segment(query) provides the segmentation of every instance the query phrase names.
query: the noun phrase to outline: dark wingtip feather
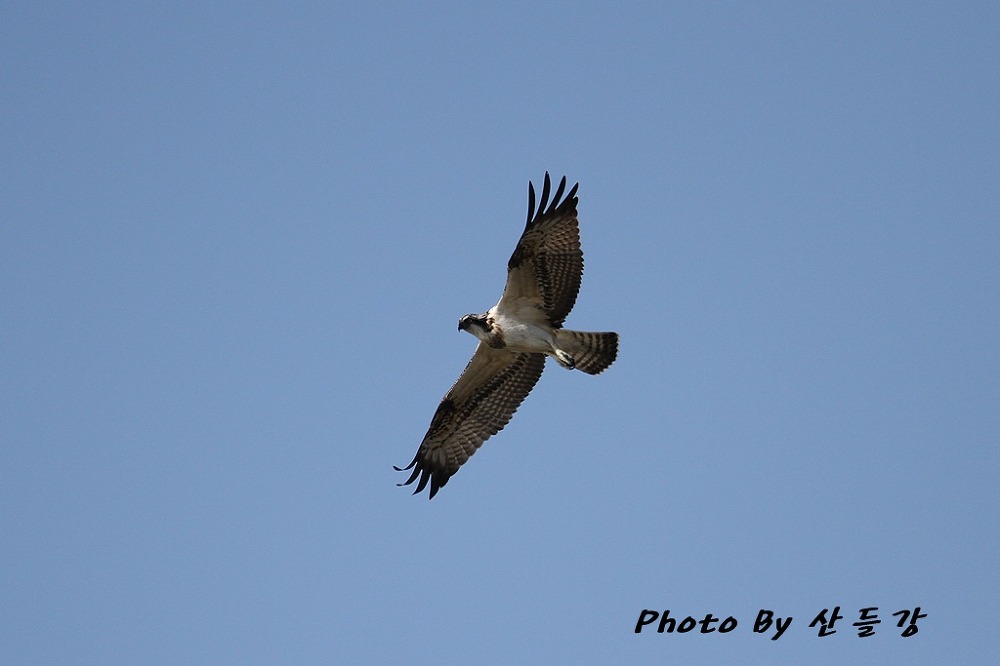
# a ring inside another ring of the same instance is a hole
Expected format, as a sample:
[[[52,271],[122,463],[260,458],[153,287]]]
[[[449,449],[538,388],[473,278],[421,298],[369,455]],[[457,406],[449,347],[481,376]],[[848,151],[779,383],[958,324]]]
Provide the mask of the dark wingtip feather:
[[[545,214],[546,208],[548,204],[551,187],[551,183],[549,175],[547,171],[545,175],[542,192],[538,208],[538,214],[535,219]]]
[[[551,206],[547,212],[550,213],[556,209],[560,203],[560,199],[565,189],[566,183],[566,178],[564,175],[561,180],[554,196],[553,197]]]
[[[565,201],[567,202],[575,200],[577,191],[579,187],[578,181],[571,189],[567,195]]]
[[[535,205],[535,192],[532,184],[529,180],[529,191],[528,212],[527,217],[526,226],[530,224],[534,215]]]
[[[443,469],[432,470],[425,462],[421,462],[418,455],[404,468],[393,465],[393,469],[399,472],[405,472],[412,469],[410,476],[404,482],[395,484],[399,487],[407,486],[417,482],[413,495],[418,494],[429,486],[429,499],[435,496],[440,488],[444,487],[451,476]]]
[[[528,213],[526,223],[526,228],[530,226],[544,216],[552,214],[563,209],[574,208],[578,202],[576,196],[579,187],[579,183],[574,184],[564,199],[563,194],[566,188],[567,180],[565,174],[561,179],[554,195],[550,200],[551,186],[551,180],[549,172],[545,172],[541,196],[536,207],[536,197],[533,183],[529,181]]]
[[[411,479],[415,478],[418,473],[420,473],[420,479],[413,494],[416,494],[422,491],[426,486],[431,476],[430,470],[425,467],[422,469],[418,468],[414,470],[413,478],[412,476]]]
[[[415,455],[414,457],[408,465],[402,468],[396,467],[398,466],[393,465],[393,467],[396,471],[401,472],[409,470],[414,467],[418,460],[418,457]]]

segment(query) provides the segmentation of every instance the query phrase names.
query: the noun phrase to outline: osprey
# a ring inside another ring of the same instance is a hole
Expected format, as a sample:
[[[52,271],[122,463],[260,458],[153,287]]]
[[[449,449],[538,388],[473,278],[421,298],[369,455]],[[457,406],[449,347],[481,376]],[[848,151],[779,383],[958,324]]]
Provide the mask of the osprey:
[[[540,201],[536,213],[534,188],[529,181],[527,225],[509,261],[505,289],[498,303],[483,314],[468,314],[460,318],[457,328],[476,336],[480,342],[465,370],[442,400],[411,464],[396,471],[413,470],[407,481],[399,485],[408,485],[420,478],[414,494],[421,492],[430,482],[429,498],[433,497],[488,438],[502,429],[539,379],[548,355],[563,367],[597,375],[616,360],[619,335],[613,332],[584,332],[562,329],[563,323],[575,303],[582,279],[583,263],[577,215],[577,183],[560,202],[567,182],[564,175],[549,205],[550,179],[546,172]]]

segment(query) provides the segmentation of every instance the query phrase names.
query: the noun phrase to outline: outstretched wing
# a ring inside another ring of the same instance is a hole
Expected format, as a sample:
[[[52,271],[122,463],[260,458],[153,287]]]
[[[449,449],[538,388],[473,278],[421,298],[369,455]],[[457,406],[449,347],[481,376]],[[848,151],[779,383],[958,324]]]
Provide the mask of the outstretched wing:
[[[537,353],[511,353],[505,350],[492,348],[481,342],[472,358],[460,377],[441,402],[433,417],[429,428],[412,462],[405,468],[396,468],[398,472],[414,468],[407,482],[398,485],[408,485],[420,478],[414,494],[420,493],[430,481],[430,499],[434,496],[487,439],[502,429],[537,382],[544,367],[545,355]]]
[[[583,269],[583,255],[581,250],[576,206],[578,202],[576,195],[578,184],[574,185],[565,198],[560,202],[567,180],[563,176],[550,205],[549,198],[551,185],[549,175],[546,171],[540,202],[536,213],[534,187],[529,181],[529,201],[526,227],[508,263],[508,277],[500,305],[524,298],[537,300],[552,326],[559,329],[575,303],[580,287]]]

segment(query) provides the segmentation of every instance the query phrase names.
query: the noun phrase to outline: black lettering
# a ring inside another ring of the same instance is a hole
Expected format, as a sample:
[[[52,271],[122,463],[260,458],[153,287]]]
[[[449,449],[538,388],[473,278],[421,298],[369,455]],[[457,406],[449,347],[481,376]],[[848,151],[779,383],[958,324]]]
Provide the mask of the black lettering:
[[[761,609],[758,614],[753,627],[753,631],[756,633],[764,633],[769,629],[772,623],[773,611]]]
[[[691,616],[687,616],[679,624],[677,629],[678,633],[686,633],[694,629],[698,622]]]
[[[787,629],[790,625],[793,619],[792,617],[788,617],[783,623],[781,618],[776,619],[776,634],[770,640],[778,640],[781,636]]]
[[[669,617],[670,610],[665,610],[661,616],[657,632],[662,634],[665,630],[665,626],[669,621],[669,629],[666,629],[667,633],[672,633],[674,630],[676,625],[676,621],[672,618]]]
[[[701,626],[701,633],[711,633],[716,631],[716,628],[710,626],[714,623],[719,621],[719,618],[714,617],[711,612],[706,614],[706,615],[699,623]]]
[[[646,609],[644,609],[641,613],[635,628],[635,633],[640,633],[644,625],[651,624],[659,616],[659,612]]]

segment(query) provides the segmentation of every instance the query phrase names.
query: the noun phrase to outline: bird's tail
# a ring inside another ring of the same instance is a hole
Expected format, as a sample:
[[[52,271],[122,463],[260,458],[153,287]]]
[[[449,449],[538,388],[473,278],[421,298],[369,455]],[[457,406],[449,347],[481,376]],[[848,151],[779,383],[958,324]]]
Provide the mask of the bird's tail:
[[[556,332],[556,341],[559,349],[572,357],[573,365],[565,367],[574,367],[586,373],[594,375],[600,373],[615,361],[618,348],[618,334],[613,332],[584,332],[561,329]]]

